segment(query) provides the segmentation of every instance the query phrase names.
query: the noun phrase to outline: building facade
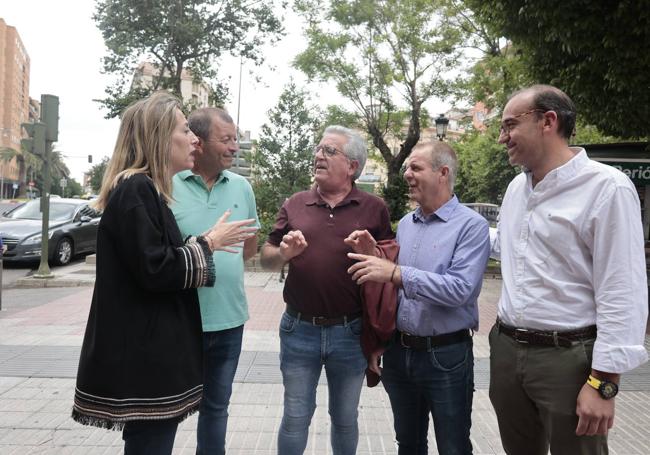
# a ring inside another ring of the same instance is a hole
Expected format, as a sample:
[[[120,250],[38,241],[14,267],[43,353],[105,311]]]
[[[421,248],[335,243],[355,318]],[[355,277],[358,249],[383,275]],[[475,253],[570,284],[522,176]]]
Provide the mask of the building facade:
[[[20,152],[20,142],[23,135],[21,128],[21,123],[29,121],[30,105],[29,91],[30,61],[29,56],[15,27],[7,25],[4,20],[0,17],[0,149],[9,149]],[[0,197],[10,197],[15,191],[19,182],[19,169],[15,158],[7,161],[0,159]]]
[[[198,82],[194,81],[190,72],[184,69],[181,74],[181,94],[183,103],[192,106],[192,108],[199,108],[209,106],[210,88],[208,84],[202,81]],[[150,62],[143,62],[137,68],[134,73],[132,83],[132,87],[153,87],[155,84],[155,79],[160,76],[160,68]]]

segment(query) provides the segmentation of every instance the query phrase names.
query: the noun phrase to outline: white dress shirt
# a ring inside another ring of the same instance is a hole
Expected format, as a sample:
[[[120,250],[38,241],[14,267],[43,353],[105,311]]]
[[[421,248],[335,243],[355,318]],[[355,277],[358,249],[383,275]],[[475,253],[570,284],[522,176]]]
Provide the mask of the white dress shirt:
[[[648,301],[644,241],[638,195],[631,181],[620,171],[589,159],[583,148],[571,148],[575,155],[570,161],[550,172],[533,189],[531,173],[521,173],[510,183],[503,200],[493,252],[493,256],[500,256],[503,281],[498,317],[505,323],[514,327],[545,330],[569,330],[596,325],[598,332],[593,354],[592,368],[605,372],[624,373],[645,362],[648,356],[643,344],[648,313]]]

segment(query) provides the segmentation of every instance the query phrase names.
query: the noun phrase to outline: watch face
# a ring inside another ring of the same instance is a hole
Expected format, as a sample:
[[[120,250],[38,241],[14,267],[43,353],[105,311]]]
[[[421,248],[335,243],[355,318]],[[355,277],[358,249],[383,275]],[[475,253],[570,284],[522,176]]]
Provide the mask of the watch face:
[[[600,389],[601,394],[603,398],[608,399],[612,398],[616,395],[618,391],[618,387],[615,383],[609,382],[602,382]]]

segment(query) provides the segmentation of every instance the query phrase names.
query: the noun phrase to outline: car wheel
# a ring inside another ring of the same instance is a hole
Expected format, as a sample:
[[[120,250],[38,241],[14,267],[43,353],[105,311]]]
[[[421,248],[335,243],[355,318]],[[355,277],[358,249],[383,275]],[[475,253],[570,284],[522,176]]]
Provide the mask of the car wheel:
[[[73,256],[73,247],[72,242],[69,238],[65,237],[59,240],[56,247],[53,258],[54,265],[64,265],[68,264],[71,260]]]

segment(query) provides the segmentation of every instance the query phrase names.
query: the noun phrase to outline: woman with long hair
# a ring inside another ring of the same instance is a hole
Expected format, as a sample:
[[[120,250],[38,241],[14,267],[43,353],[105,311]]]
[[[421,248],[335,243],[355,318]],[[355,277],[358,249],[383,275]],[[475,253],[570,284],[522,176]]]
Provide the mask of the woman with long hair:
[[[145,99],[135,102],[124,111],[114,152],[106,171],[96,206],[104,212],[98,229],[96,281],[80,358],[72,417],[79,423],[124,431],[125,454],[171,454],[178,422],[198,409],[202,391],[202,329],[196,287],[214,285],[215,273],[212,252],[216,250],[230,251],[255,233],[256,228],[247,227],[254,219],[227,223],[228,212],[207,233],[183,240],[170,208],[172,176],[179,171],[193,167],[196,138],[189,129],[178,99],[165,92],[158,92]]]

